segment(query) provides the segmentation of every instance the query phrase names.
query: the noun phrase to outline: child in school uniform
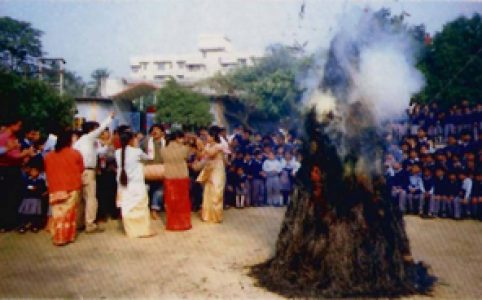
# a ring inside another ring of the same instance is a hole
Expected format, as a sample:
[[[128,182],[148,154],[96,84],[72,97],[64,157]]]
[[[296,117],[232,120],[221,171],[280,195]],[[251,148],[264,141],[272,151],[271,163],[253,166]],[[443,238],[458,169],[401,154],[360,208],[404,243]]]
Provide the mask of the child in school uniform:
[[[459,194],[460,188],[460,187],[459,183],[457,179],[457,175],[453,172],[449,172],[448,177],[448,179],[446,191],[446,198],[443,206],[442,215],[444,217],[452,217],[453,215],[454,207],[454,203]]]
[[[238,167],[237,170],[235,182],[236,204],[236,208],[244,208],[246,204],[246,200],[248,193],[249,195],[248,184],[248,178],[247,176],[244,172],[244,168],[242,167]]]
[[[31,231],[37,233],[42,226],[43,221],[42,204],[43,200],[47,195],[47,189],[45,181],[40,175],[41,173],[41,166],[32,164],[29,167],[27,176],[24,179],[25,185],[23,199],[18,211],[21,224],[18,231],[24,234],[29,226]]]
[[[476,208],[476,215],[473,217],[477,218],[482,221],[482,172],[479,171],[475,176],[473,182],[472,193],[471,197],[472,203]]]
[[[420,201],[419,214],[424,215],[429,213],[429,210],[427,206],[428,204],[429,206],[432,201],[432,199],[434,195],[434,179],[432,175],[432,172],[430,168],[424,168],[423,172],[423,176],[422,179],[425,192],[423,194]]]
[[[445,170],[441,167],[437,167],[435,170],[435,175],[433,184],[433,196],[430,202],[429,215],[431,217],[437,217],[440,215],[442,206],[445,207],[446,196],[447,180],[445,176]]]
[[[473,183],[471,178],[472,174],[464,172],[460,172],[458,177],[460,184],[459,195],[455,198],[454,205],[454,218],[459,219],[463,216],[467,217],[471,217],[472,213],[477,209],[472,208],[471,197],[472,187]]]
[[[409,177],[409,183],[406,191],[407,195],[408,209],[407,209],[405,203],[401,208],[403,213],[407,210],[410,212],[415,212],[418,207],[419,214],[422,214],[423,210],[423,196],[425,191],[421,174],[419,164],[413,164],[410,170],[411,175]]]
[[[290,201],[290,197],[293,190],[293,185],[295,176],[297,172],[300,167],[300,163],[292,156],[291,152],[287,151],[284,155],[283,159],[281,160],[281,164],[282,170],[280,176],[280,189],[282,194],[283,200],[283,205],[288,205]]]
[[[262,164],[262,169],[266,175],[266,184],[267,204],[271,206],[271,205],[276,206],[282,206],[282,200],[281,196],[279,176],[282,170],[281,166],[281,162],[277,160],[275,155],[273,151],[268,151],[268,159],[264,161],[263,166]]]

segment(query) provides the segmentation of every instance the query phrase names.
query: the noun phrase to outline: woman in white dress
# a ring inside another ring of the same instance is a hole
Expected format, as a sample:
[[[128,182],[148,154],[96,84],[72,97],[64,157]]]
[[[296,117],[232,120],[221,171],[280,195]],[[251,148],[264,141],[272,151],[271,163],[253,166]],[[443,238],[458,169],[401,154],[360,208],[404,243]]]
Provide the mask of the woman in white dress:
[[[122,219],[126,234],[130,237],[149,237],[155,235],[151,232],[150,225],[150,220],[148,204],[148,195],[144,175],[144,169],[142,161],[150,158],[140,149],[135,147],[136,141],[132,132],[124,131],[120,137],[122,148],[117,150],[115,154],[118,169],[117,173],[118,189],[118,205],[121,209]]]

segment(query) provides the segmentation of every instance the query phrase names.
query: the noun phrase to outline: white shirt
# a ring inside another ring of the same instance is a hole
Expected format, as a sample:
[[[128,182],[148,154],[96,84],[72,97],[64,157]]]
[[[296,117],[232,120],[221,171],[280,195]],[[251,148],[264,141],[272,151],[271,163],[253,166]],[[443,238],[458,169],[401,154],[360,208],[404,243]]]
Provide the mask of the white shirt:
[[[122,163],[121,159],[122,149],[115,150],[115,158],[118,166],[117,171],[117,180],[119,184],[119,190],[121,197],[120,201],[122,210],[124,211],[128,211],[137,205],[138,202],[144,199],[147,195],[147,191],[145,183],[144,170],[144,164],[140,161],[149,159],[147,155],[141,149],[127,146],[125,152],[124,168],[128,179],[127,186],[125,187],[120,184],[120,176],[122,169]]]
[[[53,134],[49,134],[47,139],[44,145],[43,151],[43,155],[45,155],[49,152],[54,150],[57,140],[57,136]]]
[[[82,135],[74,145],[74,149],[78,150],[81,154],[83,158],[85,168],[96,168],[97,164],[97,156],[96,145],[97,139],[100,135],[107,127],[112,121],[112,117],[110,115],[106,120],[102,122],[98,128],[94,130],[89,133]]]
[[[287,161],[283,158],[281,161],[281,165],[282,169],[287,168],[292,170],[292,175],[294,176],[298,171],[301,166],[301,165],[294,157],[290,160],[292,161]]]
[[[469,177],[467,177],[463,180],[462,185],[462,189],[463,189],[465,193],[464,194],[464,199],[465,199],[469,200],[471,195],[473,182],[472,183],[472,179]]]
[[[263,164],[262,168],[264,172],[268,173],[268,176],[273,176],[278,174],[282,171],[282,167],[280,162],[278,160],[274,159],[275,160],[271,160],[267,159]]]

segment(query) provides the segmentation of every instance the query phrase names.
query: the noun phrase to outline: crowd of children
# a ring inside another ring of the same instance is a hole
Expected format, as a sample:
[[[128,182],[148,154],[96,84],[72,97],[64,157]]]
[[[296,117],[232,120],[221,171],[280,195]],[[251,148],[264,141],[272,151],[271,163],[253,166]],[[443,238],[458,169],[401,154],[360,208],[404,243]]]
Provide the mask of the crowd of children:
[[[385,162],[386,180],[393,199],[403,213],[414,213],[429,217],[473,218],[482,219],[482,198],[481,194],[482,178],[482,104],[470,105],[466,101],[447,110],[439,109],[436,104],[426,105],[414,105],[408,112],[407,121],[392,123],[386,137],[388,143]],[[226,154],[226,182],[224,202],[225,208],[236,207],[282,206],[288,204],[294,188],[294,179],[301,164],[300,141],[292,134],[281,130],[264,136],[239,126],[229,137],[225,130],[222,134],[222,143],[231,150],[231,154]],[[0,205],[0,232],[16,228],[21,234],[29,230],[36,232],[45,225],[49,209],[46,182],[43,170],[43,157],[56,146],[53,134],[43,138],[35,127],[21,130],[22,122],[17,120],[4,124],[0,134],[0,190],[7,191]],[[91,168],[95,172],[94,185],[98,202],[97,219],[116,218],[120,215],[115,205],[116,189],[116,168],[113,152],[120,147],[116,131],[111,133],[104,123],[95,132],[97,142]],[[166,127],[156,123],[145,138],[141,133],[137,137],[144,152],[151,153],[154,164],[157,160],[155,155],[165,144]],[[163,206],[162,183],[146,182],[150,187],[150,207],[154,211],[153,218],[158,218]],[[202,187],[195,180],[199,172],[190,167],[192,208],[195,212],[201,207]],[[207,130],[201,129],[195,133],[201,140],[207,136]],[[98,124],[85,132],[78,132],[78,137],[91,132]],[[192,156],[191,163],[197,159]]]
[[[466,100],[459,105],[455,105],[447,110],[439,109],[435,103],[430,105],[416,105],[408,111],[408,122],[392,124],[391,131],[387,136],[389,143],[385,160],[386,176],[393,200],[399,205],[401,211],[405,213],[414,213],[428,217],[448,217],[456,219],[469,218],[482,219],[482,198],[481,194],[482,182],[482,104],[470,105]]]

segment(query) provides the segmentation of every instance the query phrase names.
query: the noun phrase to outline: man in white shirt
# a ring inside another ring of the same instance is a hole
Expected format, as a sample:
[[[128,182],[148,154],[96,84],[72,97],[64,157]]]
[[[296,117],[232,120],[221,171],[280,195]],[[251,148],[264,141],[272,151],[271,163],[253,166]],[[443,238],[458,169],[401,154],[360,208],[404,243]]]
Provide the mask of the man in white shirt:
[[[280,188],[281,188],[280,184],[279,175],[282,170],[281,161],[277,160],[273,151],[268,152],[268,159],[264,161],[262,168],[266,175],[266,183],[267,201],[268,205],[282,206],[282,200]]]
[[[95,233],[103,231],[95,222],[98,206],[96,195],[96,178],[97,156],[96,145],[97,139],[101,134],[109,125],[112,121],[115,114],[111,112],[111,115],[99,125],[95,122],[87,122],[84,127],[84,134],[74,143],[74,148],[80,152],[83,158],[85,170],[82,175],[82,195],[81,202],[79,206],[77,221],[78,227],[81,228],[85,223],[85,229],[86,233]]]

